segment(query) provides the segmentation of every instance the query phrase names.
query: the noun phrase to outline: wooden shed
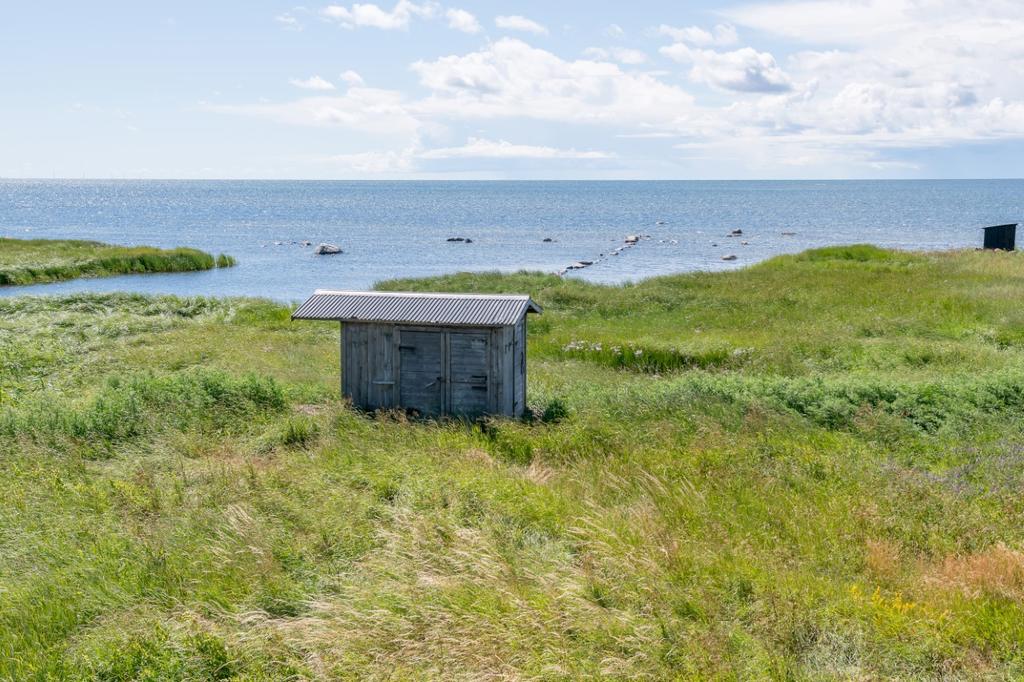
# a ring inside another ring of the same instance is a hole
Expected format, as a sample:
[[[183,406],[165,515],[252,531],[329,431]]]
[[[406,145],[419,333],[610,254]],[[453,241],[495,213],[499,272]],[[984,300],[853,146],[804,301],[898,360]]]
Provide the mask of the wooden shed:
[[[487,295],[335,291],[317,290],[292,316],[293,320],[338,320],[341,324],[341,393],[362,409],[403,408],[429,416],[451,415],[474,417],[486,414],[520,417],[526,406],[526,315],[542,311],[527,295]]]

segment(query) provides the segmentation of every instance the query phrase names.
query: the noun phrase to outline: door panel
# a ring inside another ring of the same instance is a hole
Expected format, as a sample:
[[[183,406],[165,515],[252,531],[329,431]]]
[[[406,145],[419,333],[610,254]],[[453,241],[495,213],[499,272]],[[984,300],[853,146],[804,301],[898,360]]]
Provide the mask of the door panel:
[[[444,410],[445,383],[444,378],[444,332],[407,331],[403,329],[400,333],[400,403],[402,407],[419,411],[425,415],[440,415]]]
[[[487,412],[489,401],[489,334],[472,332],[449,332],[449,362],[451,381],[451,412],[458,415],[478,416]]]

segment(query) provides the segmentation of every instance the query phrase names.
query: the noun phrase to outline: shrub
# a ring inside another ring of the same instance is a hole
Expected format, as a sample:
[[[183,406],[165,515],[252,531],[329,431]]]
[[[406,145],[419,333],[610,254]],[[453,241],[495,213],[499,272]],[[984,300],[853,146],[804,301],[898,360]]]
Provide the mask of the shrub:
[[[561,398],[553,398],[545,404],[539,415],[539,419],[545,423],[556,423],[565,419],[569,414],[569,409],[566,403]]]

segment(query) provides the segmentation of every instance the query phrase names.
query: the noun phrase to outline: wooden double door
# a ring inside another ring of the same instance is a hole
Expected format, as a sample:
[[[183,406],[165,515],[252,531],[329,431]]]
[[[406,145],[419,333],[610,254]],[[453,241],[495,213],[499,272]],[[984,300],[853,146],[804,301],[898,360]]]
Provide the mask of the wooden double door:
[[[399,332],[399,403],[401,407],[432,416],[447,414],[475,417],[486,413],[489,405],[490,377],[490,333],[481,331],[421,330],[403,329]]]

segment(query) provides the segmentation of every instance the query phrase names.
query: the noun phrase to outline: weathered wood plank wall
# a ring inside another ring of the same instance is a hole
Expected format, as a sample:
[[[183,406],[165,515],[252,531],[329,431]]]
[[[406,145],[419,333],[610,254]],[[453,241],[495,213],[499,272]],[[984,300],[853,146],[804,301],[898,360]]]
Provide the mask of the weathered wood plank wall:
[[[356,406],[366,409],[405,407],[416,409],[427,415],[454,414],[469,416],[488,414],[520,416],[525,408],[525,325],[521,322],[515,326],[491,328],[421,327],[374,323],[347,323],[342,325],[342,391]]]

